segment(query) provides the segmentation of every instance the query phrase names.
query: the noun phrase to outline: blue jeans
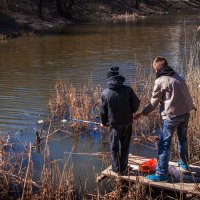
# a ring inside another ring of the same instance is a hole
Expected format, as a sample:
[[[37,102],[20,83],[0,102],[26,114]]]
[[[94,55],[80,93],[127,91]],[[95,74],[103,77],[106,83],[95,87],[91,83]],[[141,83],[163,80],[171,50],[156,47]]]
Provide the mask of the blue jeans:
[[[168,171],[168,165],[170,157],[170,149],[173,135],[175,131],[177,131],[178,141],[178,149],[179,157],[181,164],[186,164],[187,166],[188,158],[188,152],[187,135],[187,131],[190,114],[188,113],[173,118],[169,120],[163,120],[163,129],[161,134],[159,138],[158,147],[158,160],[156,168],[156,175],[160,176],[161,175],[166,175]]]
[[[114,172],[118,172],[122,173],[126,171],[128,163],[128,157],[130,144],[132,132],[132,125],[122,125],[124,126],[112,127],[110,129],[110,138],[111,142],[110,145],[112,164],[112,169]]]

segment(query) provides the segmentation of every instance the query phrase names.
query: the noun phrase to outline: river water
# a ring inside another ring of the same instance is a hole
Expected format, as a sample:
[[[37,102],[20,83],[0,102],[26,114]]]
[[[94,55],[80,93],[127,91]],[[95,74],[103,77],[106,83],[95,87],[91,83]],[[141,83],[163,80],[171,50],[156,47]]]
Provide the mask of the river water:
[[[86,24],[66,27],[60,34],[32,38],[24,37],[11,40],[4,44],[0,45],[0,134],[6,134],[13,135],[17,133],[22,133],[20,137],[25,144],[35,140],[35,136],[34,129],[39,119],[45,119],[49,114],[48,101],[50,93],[54,91],[54,87],[57,77],[61,74],[65,76],[67,80],[75,85],[82,84],[90,77],[94,82],[105,85],[106,71],[113,66],[120,66],[121,74],[127,77],[127,84],[136,77],[135,70],[136,66],[140,66],[145,69],[150,71],[151,62],[154,57],[160,55],[167,57],[171,66],[181,71],[185,69],[180,65],[187,60],[185,54],[188,54],[188,50],[197,26],[199,26],[200,15],[195,14],[193,15],[179,15],[150,17],[127,23],[122,22],[109,24]],[[66,152],[71,151],[72,147],[76,146],[77,152],[87,152],[110,151],[107,145],[103,146],[98,139],[99,136],[92,137],[84,136],[68,139],[64,139],[58,136],[56,140],[50,143],[50,149],[53,159],[62,159]],[[101,162],[97,159],[85,156],[75,156],[74,160],[76,167],[76,178],[84,180],[90,176],[93,166],[97,166],[97,172],[101,167]],[[138,145],[132,147],[131,151],[138,155],[142,155],[153,156],[155,152],[147,152],[143,146]],[[36,169],[40,167],[40,158],[36,153],[33,158]]]

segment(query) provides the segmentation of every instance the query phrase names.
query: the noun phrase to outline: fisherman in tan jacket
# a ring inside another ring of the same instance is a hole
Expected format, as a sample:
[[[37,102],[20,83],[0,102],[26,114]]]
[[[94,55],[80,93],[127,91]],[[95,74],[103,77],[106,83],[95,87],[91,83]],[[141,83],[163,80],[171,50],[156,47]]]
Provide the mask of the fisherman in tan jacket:
[[[153,68],[156,73],[156,78],[154,87],[151,99],[149,104],[145,106],[141,113],[136,114],[134,118],[137,121],[140,117],[148,115],[151,112],[160,104],[160,111],[163,122],[163,128],[159,138],[158,147],[158,160],[156,168],[156,173],[146,176],[146,178],[152,181],[168,181],[167,171],[168,173],[168,166],[170,155],[170,148],[174,132],[177,131],[178,141],[178,151],[180,160],[178,164],[183,170],[188,170],[188,154],[187,133],[188,123],[190,115],[190,111],[194,108],[193,102],[186,84],[183,78],[175,72],[172,68],[168,66],[167,60],[163,57],[157,57],[153,63]]]

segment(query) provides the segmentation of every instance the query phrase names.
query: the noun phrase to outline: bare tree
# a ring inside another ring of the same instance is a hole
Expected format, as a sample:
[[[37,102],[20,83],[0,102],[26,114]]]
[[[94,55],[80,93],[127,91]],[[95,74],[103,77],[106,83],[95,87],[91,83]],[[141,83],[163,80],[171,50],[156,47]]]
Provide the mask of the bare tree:
[[[62,17],[69,18],[71,18],[71,11],[73,6],[75,2],[75,0],[56,0],[57,9],[59,13]]]
[[[141,0],[136,0],[135,4],[135,8],[138,9],[139,9],[139,6],[141,2]]]
[[[135,8],[138,9],[139,9],[140,4],[142,0],[136,0],[135,3]],[[150,5],[151,5],[151,1],[149,0],[144,0],[144,3]]]
[[[38,7],[38,13],[40,18],[42,18],[42,5],[44,0],[39,0]]]
[[[69,18],[71,18],[71,11],[73,6],[75,2],[75,0],[55,0],[57,9],[59,13],[62,17]],[[38,3],[38,14],[40,18],[43,18],[43,6],[44,0],[39,0]]]

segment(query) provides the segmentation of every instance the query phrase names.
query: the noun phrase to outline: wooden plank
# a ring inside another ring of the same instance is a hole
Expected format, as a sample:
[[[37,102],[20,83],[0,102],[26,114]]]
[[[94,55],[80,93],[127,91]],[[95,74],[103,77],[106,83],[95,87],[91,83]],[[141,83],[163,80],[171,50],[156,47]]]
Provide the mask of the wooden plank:
[[[149,159],[144,157],[136,156],[130,154],[129,157],[129,164],[133,169],[131,174],[130,172],[130,176],[120,176],[111,170],[111,166],[109,166],[106,170],[102,171],[100,177],[104,177],[120,178],[120,179],[129,181],[134,182],[139,182],[145,185],[157,187],[170,190],[194,194],[200,194],[200,167],[192,165],[190,165],[191,172],[181,170],[177,165],[175,162],[169,162],[169,165],[180,172],[178,181],[176,177],[172,177],[174,176],[168,177],[171,179],[167,182],[156,182],[150,181],[144,177],[142,173],[140,172],[139,171],[139,164]]]
[[[105,175],[101,173],[98,177],[97,175],[96,182],[100,182],[101,181],[105,178],[107,177]]]
[[[142,184],[152,186],[161,188],[176,191],[181,191],[185,193],[198,194],[200,194],[199,184],[192,183],[174,182],[173,181],[168,183],[169,182],[156,182],[150,181],[143,176],[131,176],[133,175],[127,176],[118,176],[115,172],[111,171],[111,166],[100,173],[103,174],[105,176],[115,178],[120,178],[120,179],[132,182],[141,182]]]

